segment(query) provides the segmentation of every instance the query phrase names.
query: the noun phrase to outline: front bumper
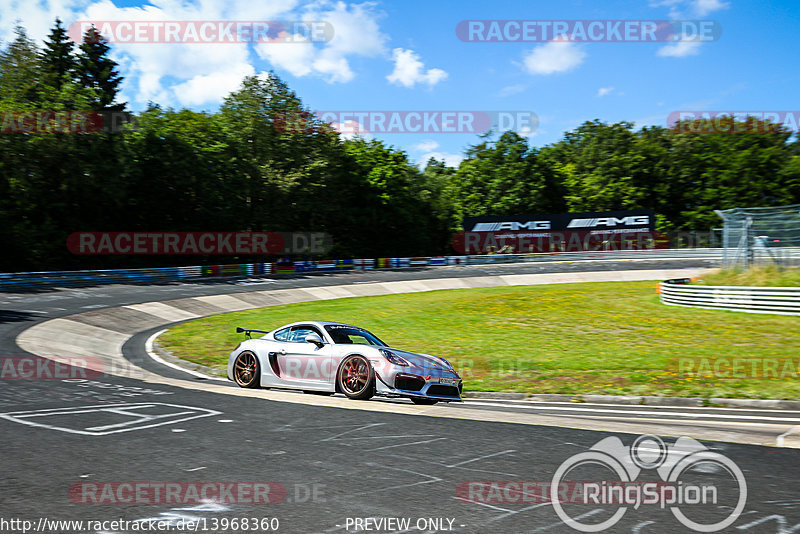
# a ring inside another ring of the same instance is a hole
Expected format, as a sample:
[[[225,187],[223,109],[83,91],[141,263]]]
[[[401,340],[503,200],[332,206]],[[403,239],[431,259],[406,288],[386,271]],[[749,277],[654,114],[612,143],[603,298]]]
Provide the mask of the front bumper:
[[[388,397],[411,397],[431,399],[447,402],[460,402],[463,384],[461,378],[453,371],[437,370],[433,372],[429,369],[425,369],[426,375],[415,373],[413,369],[392,372],[385,376],[376,371],[376,395]],[[441,383],[444,378],[446,383]]]

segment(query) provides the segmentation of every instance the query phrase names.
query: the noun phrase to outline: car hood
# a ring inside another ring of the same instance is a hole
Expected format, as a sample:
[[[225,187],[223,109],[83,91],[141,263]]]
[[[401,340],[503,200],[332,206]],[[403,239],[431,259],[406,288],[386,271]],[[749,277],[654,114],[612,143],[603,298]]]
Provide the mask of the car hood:
[[[416,367],[424,369],[431,369],[444,371],[448,371],[452,369],[448,361],[442,358],[431,355],[411,352],[393,348],[386,348],[390,351],[405,359],[411,364]]]

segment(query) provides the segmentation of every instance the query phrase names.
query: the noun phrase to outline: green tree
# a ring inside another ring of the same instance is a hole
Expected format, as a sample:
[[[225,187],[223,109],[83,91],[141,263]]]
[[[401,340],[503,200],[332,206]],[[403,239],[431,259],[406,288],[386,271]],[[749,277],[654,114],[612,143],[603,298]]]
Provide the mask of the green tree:
[[[42,77],[42,83],[52,86],[56,91],[60,91],[64,85],[73,81],[75,77],[76,60],[73,54],[74,45],[68,36],[66,30],[62,25],[62,21],[57,18],[40,54]]]
[[[492,140],[491,133],[483,136],[482,141],[467,150],[465,159],[451,178],[447,194],[451,200],[456,217],[488,215],[513,215],[529,213],[545,213],[562,210],[563,206],[559,189],[558,173],[548,158],[541,157],[538,150],[529,146],[525,138],[511,130],[500,135],[497,140]]]
[[[797,203],[800,199],[793,163],[797,149],[790,143],[791,133],[751,117],[742,121],[726,120],[716,125],[713,131],[695,130],[679,123],[670,133],[672,147],[669,164],[671,186],[682,192],[676,206],[675,220],[681,230],[706,230],[721,223],[713,210],[740,207],[774,206]],[[738,130],[742,133],[725,133]]]
[[[35,42],[28,37],[25,29],[18,25],[14,29],[15,37],[7,48],[0,53],[0,107],[4,110],[28,110],[37,108],[39,98],[38,83],[41,77],[40,66],[38,60],[39,50]]]
[[[114,60],[109,57],[110,48],[100,33],[93,26],[85,31],[82,43],[79,47],[76,72],[82,87],[93,92],[90,104],[93,110],[108,110],[121,111],[126,107],[124,103],[114,103],[119,90],[119,85],[124,78],[120,76],[117,69],[118,65]]]

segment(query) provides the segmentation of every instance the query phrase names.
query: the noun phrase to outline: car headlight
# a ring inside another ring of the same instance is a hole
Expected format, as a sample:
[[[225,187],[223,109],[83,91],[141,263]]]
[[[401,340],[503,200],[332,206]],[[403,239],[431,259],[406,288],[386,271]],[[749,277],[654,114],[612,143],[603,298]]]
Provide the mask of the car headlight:
[[[403,358],[397,355],[390,351],[384,349],[380,349],[380,352],[383,357],[391,363],[397,365],[405,367],[405,366],[409,366],[409,362]]]
[[[441,362],[445,368],[446,370],[455,371],[455,370],[451,363],[447,360],[443,358],[438,358]]]
[[[449,361],[444,358],[430,355],[425,355],[433,361],[437,363],[441,366],[443,370],[454,371],[454,367],[450,363]]]

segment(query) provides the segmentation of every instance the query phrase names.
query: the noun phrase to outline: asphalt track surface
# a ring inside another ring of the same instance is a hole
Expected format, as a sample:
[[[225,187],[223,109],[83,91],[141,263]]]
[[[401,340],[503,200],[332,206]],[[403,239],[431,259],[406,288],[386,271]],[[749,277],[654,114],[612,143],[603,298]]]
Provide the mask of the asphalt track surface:
[[[540,495],[562,463],[575,454],[585,452],[603,438],[616,436],[630,446],[637,434],[408,415],[305,405],[180,388],[106,375],[91,381],[51,380],[0,380],[0,433],[3,445],[3,474],[0,480],[0,532],[22,532],[21,525],[2,521],[29,519],[40,532],[130,532],[144,529],[146,518],[171,522],[175,533],[181,520],[196,520],[197,532],[243,532],[224,521],[238,518],[278,518],[278,532],[304,533],[321,532],[578,532],[559,519],[552,504]],[[107,286],[18,294],[0,293],[0,346],[4,358],[28,356],[13,341],[21,331],[41,321],[103,307],[196,296],[283,288],[443,277],[600,270],[708,267],[705,260],[616,262],[576,262],[338,273],[334,275],[144,286]],[[743,514],[725,532],[800,532],[800,453],[794,449],[735,444],[722,441],[703,444],[736,463],[747,481],[747,499]],[[615,421],[654,420],[685,421],[689,429],[705,420],[745,422],[772,417],[794,424],[800,413],[704,409],[517,403],[474,399],[463,406],[475,411],[533,412],[556,418],[588,417],[614,428]],[[271,482],[271,504],[249,504],[247,494],[225,504],[175,502],[108,504],[130,494],[101,495],[106,482],[181,483]],[[631,506],[609,532],[690,532],[668,509],[644,504],[636,510]],[[119,519],[139,522],[136,529],[104,528],[56,528],[47,522],[55,520],[111,521]],[[617,505],[564,504],[570,514],[588,522],[609,518]],[[692,517],[710,522],[727,516],[733,500],[690,508]],[[695,476],[726,491],[734,481],[723,469],[705,469]],[[145,332],[129,340],[122,352],[141,364]],[[184,373],[149,362],[145,367],[169,377],[186,378]],[[364,523],[365,518],[409,519],[409,525]],[[528,494],[521,496],[510,483],[528,482]],[[614,480],[607,471],[590,480]],[[104,504],[86,504],[93,496],[101,498]],[[656,480],[654,471],[638,479]],[[504,487],[506,495],[490,492]]]

